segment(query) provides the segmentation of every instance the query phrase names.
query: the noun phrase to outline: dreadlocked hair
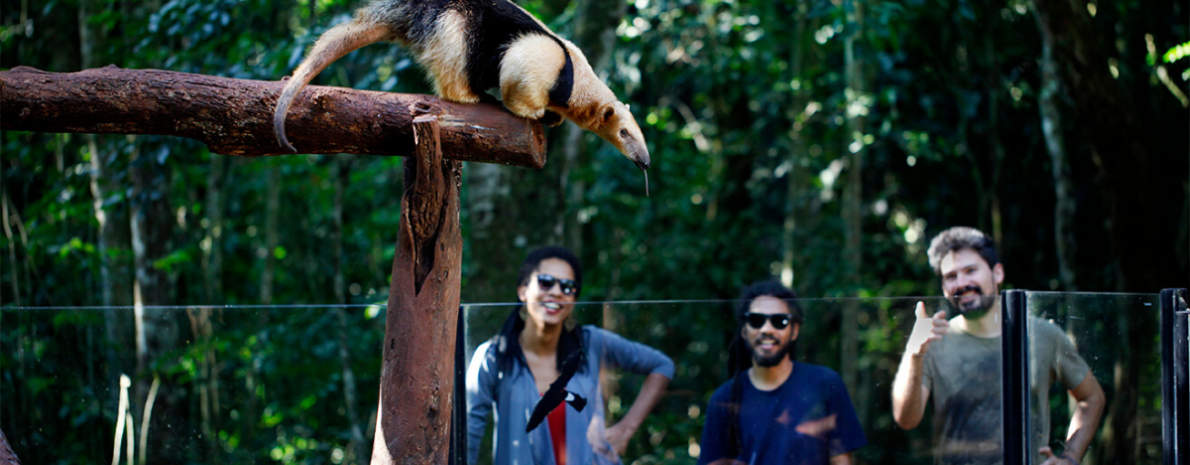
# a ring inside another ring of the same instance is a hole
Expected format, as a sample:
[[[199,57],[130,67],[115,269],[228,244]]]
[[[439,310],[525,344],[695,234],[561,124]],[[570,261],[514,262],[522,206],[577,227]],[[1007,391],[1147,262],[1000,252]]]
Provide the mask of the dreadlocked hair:
[[[738,360],[740,357],[735,356],[740,346],[746,346],[737,332],[730,346],[729,359],[729,372],[733,374],[730,390],[730,396],[726,425],[729,434],[727,446],[727,457],[737,458],[742,450],[742,441],[740,423],[740,412],[742,408],[743,396],[743,384],[748,373],[747,368]],[[745,357],[742,362],[749,362],[750,356]]]

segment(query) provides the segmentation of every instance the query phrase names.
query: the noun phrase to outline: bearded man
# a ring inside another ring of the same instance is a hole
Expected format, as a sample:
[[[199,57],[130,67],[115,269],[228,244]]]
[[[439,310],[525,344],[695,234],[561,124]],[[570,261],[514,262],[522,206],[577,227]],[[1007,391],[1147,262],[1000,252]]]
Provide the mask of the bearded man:
[[[751,366],[717,389],[707,406],[707,417],[700,445],[699,464],[795,464],[799,465],[852,464],[851,452],[865,445],[866,441],[846,388],[838,374],[828,368],[795,361],[797,340],[803,319],[796,294],[779,283],[769,281],[754,284],[745,289],[736,310],[739,327],[736,338],[749,350]]]
[[[927,253],[931,267],[941,277],[943,293],[956,316],[949,321],[945,309],[929,317],[922,302],[915,309],[917,320],[896,375],[892,393],[894,420],[902,429],[913,429],[922,421],[927,401],[933,399],[934,455],[936,465],[996,465],[1002,463],[1001,340],[1001,306],[998,289],[1006,276],[991,239],[980,231],[967,227],[953,227],[934,237]],[[1032,430],[1032,444],[1041,445],[1033,462],[1048,465],[1078,465],[1095,433],[1105,401],[1102,388],[1063,331],[1053,323],[1029,316],[1031,380]],[[1057,456],[1049,446],[1049,386],[1060,382],[1078,403],[1069,425],[1064,449]]]

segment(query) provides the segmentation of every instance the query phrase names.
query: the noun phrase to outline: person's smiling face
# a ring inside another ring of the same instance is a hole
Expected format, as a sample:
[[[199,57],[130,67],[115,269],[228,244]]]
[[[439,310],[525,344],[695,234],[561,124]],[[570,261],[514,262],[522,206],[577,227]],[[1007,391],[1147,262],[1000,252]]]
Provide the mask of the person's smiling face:
[[[770,367],[775,366],[783,361],[791,350],[800,330],[800,324],[792,320],[790,310],[786,302],[771,296],[760,296],[753,300],[749,306],[748,313],[756,315],[784,315],[786,324],[781,329],[775,328],[771,319],[766,319],[758,329],[749,322],[745,322],[742,335],[752,353],[752,357],[755,363],[763,367]]]
[[[549,326],[562,324],[573,310],[573,304],[576,300],[577,289],[567,294],[563,288],[562,281],[568,281],[573,282],[575,278],[573,270],[566,261],[556,258],[550,258],[542,261],[529,279],[527,284],[518,287],[518,294],[520,301],[525,303],[529,319],[526,323],[532,323],[538,326]],[[544,281],[551,283],[547,289],[542,283]]]
[[[978,319],[987,313],[996,302],[999,292],[998,286],[1002,283],[1004,275],[1002,266],[998,264],[992,267],[974,249],[966,248],[952,251],[943,257],[939,267],[942,277],[943,293],[966,318]]]

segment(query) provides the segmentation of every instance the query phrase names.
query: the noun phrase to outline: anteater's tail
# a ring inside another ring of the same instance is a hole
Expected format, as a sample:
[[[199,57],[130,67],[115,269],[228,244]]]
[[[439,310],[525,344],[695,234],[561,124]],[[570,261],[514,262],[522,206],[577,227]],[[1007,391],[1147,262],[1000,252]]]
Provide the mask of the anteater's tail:
[[[296,149],[287,141],[284,126],[287,112],[297,94],[320,72],[330,64],[348,53],[367,45],[386,40],[393,40],[393,34],[390,28],[363,15],[357,15],[352,22],[339,25],[329,30],[320,37],[304,60],[286,84],[277,103],[274,119],[274,130],[280,145],[292,152],[296,153]]]

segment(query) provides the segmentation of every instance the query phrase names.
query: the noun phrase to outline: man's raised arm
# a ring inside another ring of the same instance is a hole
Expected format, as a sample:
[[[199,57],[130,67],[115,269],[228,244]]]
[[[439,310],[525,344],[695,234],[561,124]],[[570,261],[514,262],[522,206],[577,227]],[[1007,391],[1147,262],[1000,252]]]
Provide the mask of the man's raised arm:
[[[916,321],[894,381],[892,395],[894,420],[902,429],[912,429],[919,425],[931,390],[922,383],[925,355],[929,348],[930,343],[941,339],[946,333],[949,326],[945,311],[939,311],[932,318],[928,316],[922,302],[918,302],[915,311]]]

